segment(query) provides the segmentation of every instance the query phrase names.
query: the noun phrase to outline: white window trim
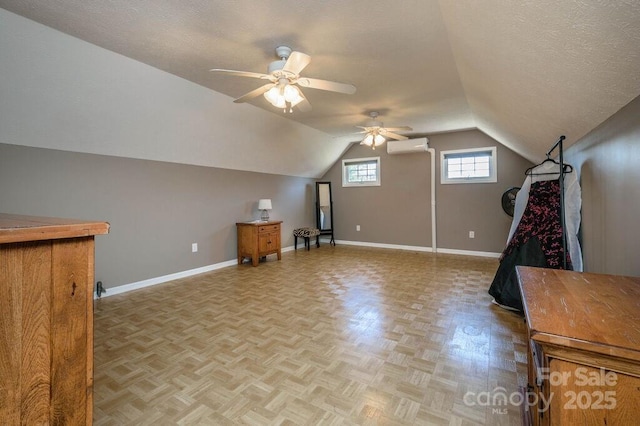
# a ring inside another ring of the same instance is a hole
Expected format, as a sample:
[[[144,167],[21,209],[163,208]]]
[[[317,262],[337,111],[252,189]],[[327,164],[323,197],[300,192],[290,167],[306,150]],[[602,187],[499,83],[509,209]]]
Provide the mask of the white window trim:
[[[358,158],[342,159],[342,186],[345,187],[378,186],[382,185],[381,184],[381,176],[380,161],[380,157],[368,157],[364,158]],[[348,182],[347,169],[347,165],[355,163],[365,162],[369,162],[372,161],[376,161],[377,173],[377,180],[368,182]]]
[[[485,183],[497,183],[497,150],[495,146],[493,147],[488,147],[465,149],[441,151],[441,159],[440,163],[441,167],[441,184],[462,184]],[[489,163],[490,173],[489,177],[454,178],[448,178],[447,173],[446,156],[453,154],[465,154],[477,152],[486,152],[491,151],[491,158]]]

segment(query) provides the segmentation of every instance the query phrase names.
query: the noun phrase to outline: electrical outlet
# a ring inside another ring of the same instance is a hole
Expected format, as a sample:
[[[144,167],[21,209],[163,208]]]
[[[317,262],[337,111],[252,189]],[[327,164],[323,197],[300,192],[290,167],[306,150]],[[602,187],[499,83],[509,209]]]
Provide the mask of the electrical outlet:
[[[192,251],[193,253],[198,252],[198,244],[196,243],[192,243]]]
[[[356,231],[360,231],[360,225],[356,225]]]
[[[475,232],[473,231],[469,231],[469,238],[471,239],[475,238]]]

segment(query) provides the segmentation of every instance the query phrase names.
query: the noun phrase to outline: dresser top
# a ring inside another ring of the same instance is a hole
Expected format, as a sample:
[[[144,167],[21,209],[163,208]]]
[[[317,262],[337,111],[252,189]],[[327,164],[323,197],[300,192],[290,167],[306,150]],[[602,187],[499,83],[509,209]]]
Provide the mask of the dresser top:
[[[29,216],[0,213],[0,243],[11,243],[66,238],[70,238],[90,236],[108,233],[110,224],[103,222],[82,221],[71,219]]]
[[[640,277],[631,277],[518,266],[517,271],[528,326],[531,331],[531,338],[540,342],[560,345],[640,361]]]
[[[281,221],[249,221],[247,222],[237,222],[236,225],[239,226],[260,226],[273,225],[280,224],[283,222]]]

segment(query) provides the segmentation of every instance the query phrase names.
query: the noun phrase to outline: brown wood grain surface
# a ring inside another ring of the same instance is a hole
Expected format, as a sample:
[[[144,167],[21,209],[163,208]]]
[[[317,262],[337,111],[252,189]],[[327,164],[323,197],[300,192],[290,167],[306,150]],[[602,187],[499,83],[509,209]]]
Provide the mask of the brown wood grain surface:
[[[49,420],[49,403],[51,395],[50,365],[51,361],[51,343],[50,339],[51,321],[51,287],[52,243],[40,242],[42,243],[21,243],[23,283],[29,287],[22,291],[21,342],[22,349],[21,370],[22,379],[21,388],[21,407],[23,424],[46,424]]]
[[[0,213],[0,243],[22,242],[86,236],[107,234],[109,230],[109,224],[105,222],[81,221],[70,219],[28,216]]]
[[[52,359],[57,360],[51,366],[52,386],[52,408],[54,424],[82,424],[86,423],[87,343],[87,304],[86,291],[92,291],[92,286],[87,284],[87,278],[90,274],[90,268],[87,262],[87,250],[92,249],[93,237],[64,240],[53,246],[54,267],[53,272],[53,288],[51,337],[52,343]]]
[[[12,284],[21,281],[21,252],[14,246],[0,246],[0,378],[0,418],[7,424],[20,424],[20,383],[21,339],[20,335],[21,329],[20,319],[22,315],[21,292],[21,287]]]
[[[640,410],[640,278],[518,266],[517,270],[530,341],[528,384],[533,394],[551,403],[548,409],[543,406],[531,411],[529,420],[535,425],[624,425],[636,424]]]
[[[93,324],[94,235],[108,233],[109,225],[104,222],[78,222],[65,219],[39,218],[0,214],[0,425],[33,425],[40,424],[63,425],[86,425],[92,423],[93,386]]]
[[[640,277],[631,277],[518,266],[517,271],[519,276],[526,317],[534,339],[538,336],[541,341],[603,353],[640,361]]]
[[[277,254],[278,261],[281,260],[281,225],[282,221],[275,221],[261,222],[242,222],[236,223],[237,231],[237,242],[238,264],[241,264],[245,258],[251,258],[252,266],[258,266],[260,258],[270,254]]]
[[[637,424],[637,415],[640,410],[640,396],[637,388],[639,383],[638,378],[620,373],[614,373],[615,385],[608,384],[605,380],[591,384],[583,384],[569,374],[567,379],[560,383],[550,383],[551,405],[551,425],[630,425]],[[574,373],[579,369],[583,369],[582,374],[597,377],[604,373],[599,369],[561,360],[554,359],[552,362],[551,371]]]

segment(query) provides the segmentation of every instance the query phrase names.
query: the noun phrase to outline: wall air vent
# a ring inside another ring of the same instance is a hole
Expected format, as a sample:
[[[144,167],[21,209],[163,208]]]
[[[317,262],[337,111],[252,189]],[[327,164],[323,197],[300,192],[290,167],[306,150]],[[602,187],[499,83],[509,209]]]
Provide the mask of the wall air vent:
[[[428,140],[425,136],[424,138],[409,139],[398,141],[387,141],[387,154],[403,154],[421,152],[426,152],[428,148]]]

